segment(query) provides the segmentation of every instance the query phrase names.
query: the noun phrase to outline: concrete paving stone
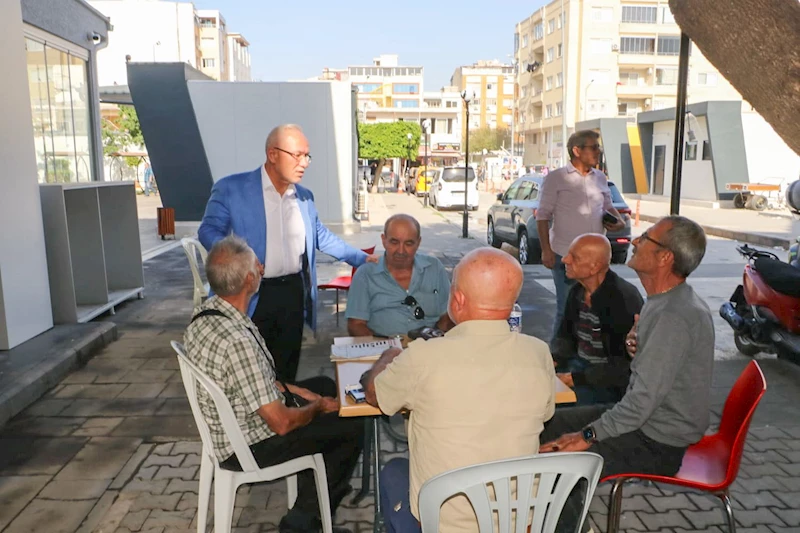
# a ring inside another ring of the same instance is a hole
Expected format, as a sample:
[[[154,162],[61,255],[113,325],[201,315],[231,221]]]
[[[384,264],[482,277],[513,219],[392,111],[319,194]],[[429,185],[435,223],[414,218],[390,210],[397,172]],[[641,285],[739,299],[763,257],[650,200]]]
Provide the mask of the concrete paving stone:
[[[56,474],[81,450],[89,438],[79,437],[67,437],[56,439],[30,437],[32,438],[0,438],[0,448],[4,452],[0,456],[0,475],[15,475]]]
[[[110,371],[103,374],[98,374],[98,376],[93,383],[97,384],[116,384],[124,381],[125,376],[133,369],[123,369],[125,370]]]
[[[162,526],[163,527],[158,527],[152,528],[145,530],[140,530],[136,533],[165,533],[166,528]],[[117,529],[116,528],[115,533],[133,533],[129,528],[121,527]]]
[[[183,454],[199,454],[202,449],[202,444],[199,439],[199,434],[196,440],[185,441],[175,442],[173,449],[168,453],[172,455]]]
[[[97,374],[93,372],[84,369],[73,371],[70,375],[69,375],[64,378],[61,382],[63,384],[86,384],[91,383],[97,378]]]
[[[137,511],[128,512],[120,523],[120,527],[128,528],[131,531],[140,531],[151,511],[150,509],[144,509]]]
[[[253,524],[278,523],[280,520],[287,512],[287,508],[285,506],[279,509],[274,508],[262,509],[257,509],[252,507],[248,507],[241,509],[241,513],[237,522],[235,523],[240,527],[246,527]]]
[[[158,509],[154,509],[145,521],[142,530],[159,527],[181,528],[188,529],[190,526],[195,513],[194,510],[176,511],[166,511]]]
[[[693,502],[689,498],[687,494],[683,493],[674,494],[662,496],[646,496],[647,500],[656,512],[662,512],[674,509],[681,510],[696,510],[697,508]]]
[[[779,490],[783,490],[790,487],[786,486],[786,478],[768,477],[760,477],[762,478],[743,479],[734,481],[731,487],[731,491],[742,493],[749,493],[762,491]]]
[[[796,463],[800,463],[800,450],[794,450],[790,451],[781,451],[776,453],[784,458],[784,462]]]
[[[134,453],[143,440],[137,438],[93,437],[84,447],[56,476],[56,480],[101,479],[113,480]]]
[[[153,450],[153,454],[165,456],[170,454],[174,447],[175,447],[180,443],[167,443],[163,444],[158,444]],[[183,453],[182,451],[177,453]]]
[[[693,529],[673,528],[674,533],[722,533],[727,533],[727,529],[723,532],[723,529],[717,526],[713,526],[702,530]]]
[[[167,380],[169,384],[170,383],[182,383],[182,377],[180,373],[181,372],[176,372]]]
[[[740,465],[740,476],[743,472],[750,479],[763,477],[776,476],[786,476],[786,467],[791,467],[791,465],[784,463],[764,463],[766,464],[744,465]]]
[[[646,527],[639,518],[636,513],[632,512],[623,512],[620,517],[620,530],[630,530],[647,531]],[[605,531],[605,522],[603,519],[601,528]]]
[[[149,439],[160,437],[174,439],[199,438],[199,434],[192,416],[134,416],[128,417],[113,431],[112,436],[136,436]]]
[[[782,526],[786,525],[770,508],[762,507],[754,510],[735,510],[734,514],[736,521],[745,527],[750,527],[756,525],[775,525]]]
[[[796,491],[794,492],[775,492],[774,494],[788,506],[789,508],[800,507],[800,491]]]
[[[157,398],[166,386],[164,383],[153,383],[149,384],[139,383],[131,383],[119,394],[118,398],[136,398],[140,399],[149,398]]]
[[[788,476],[796,478],[800,477],[800,463],[780,463],[778,465],[780,470],[788,474]],[[779,473],[775,475],[780,475]]]
[[[63,386],[56,395],[57,398],[71,398],[94,399],[113,399],[125,388],[124,384],[113,383],[115,384],[75,384]]]
[[[755,509],[759,507],[776,507],[781,508],[785,507],[782,501],[777,498],[772,492],[762,491],[763,492],[749,493],[732,493],[732,497],[743,509]],[[733,507],[737,507],[735,503]]]
[[[749,430],[749,435],[758,439],[763,440],[777,438],[779,439],[791,436],[781,428],[774,426],[764,426],[762,427],[751,427]]]
[[[672,510],[654,513],[642,512],[637,512],[636,514],[640,520],[649,530],[653,530],[661,528],[675,527],[692,528],[692,526],[681,513],[680,511],[674,509]]]
[[[153,495],[159,495],[163,494],[168,484],[168,480],[149,480],[133,479],[121,488],[121,492],[126,493],[145,493]]]
[[[199,487],[198,481],[193,480],[189,481],[180,479],[170,479],[166,489],[165,488],[164,494],[181,493],[193,493],[197,494]]]
[[[147,384],[158,383],[166,383],[169,379],[171,377],[177,373],[173,370],[135,370],[137,371],[130,372],[125,376],[123,381],[127,383],[143,383]]]
[[[800,439],[800,426],[790,426],[788,427],[784,427],[783,430],[786,433],[793,439]]]
[[[773,529],[767,526],[759,525],[754,527],[748,528],[737,527],[736,533],[773,533]],[[726,533],[727,533],[727,528],[725,528]]]
[[[622,512],[628,512],[637,511],[654,512],[654,510],[644,495],[634,495],[628,496],[626,493],[622,503]]]
[[[201,463],[201,458],[199,454],[188,454],[184,460],[181,466],[187,467],[190,466],[199,466]]]
[[[108,418],[90,418],[78,429],[71,434],[74,436],[87,436],[91,437],[98,436],[106,436],[124,419],[120,417],[110,417]]]
[[[788,526],[796,527],[800,526],[800,509],[796,508],[792,509],[784,509],[772,508],[771,510]]]
[[[97,416],[123,416],[128,417],[154,415],[161,407],[166,400],[157,397],[145,398],[125,398],[119,397],[110,401],[97,412]]]
[[[800,532],[800,528],[794,527],[786,527],[776,526],[772,525],[768,530],[772,533],[796,533]],[[744,530],[741,529],[737,529],[737,532],[740,533]]]
[[[779,483],[783,485],[788,491],[800,491],[800,478],[794,477],[795,478],[789,477],[784,477],[779,479]]]
[[[178,505],[177,503],[176,509],[181,511],[186,510],[190,510],[192,509],[197,510],[198,506],[198,496],[196,493],[188,492],[183,492],[180,499]],[[213,507],[212,501],[208,507]],[[172,480],[175,481],[180,481],[178,480]]]
[[[27,418],[17,417],[4,428],[4,432],[20,436],[60,437],[70,435],[87,420],[83,417],[39,417]]]
[[[0,477],[0,510],[0,531],[13,520],[13,519],[40,491],[52,478],[48,475],[34,475],[30,476],[8,476]]]
[[[165,387],[160,394],[159,397],[164,398],[186,398],[185,388],[182,382],[171,382],[167,383]]]
[[[161,494],[157,495],[146,493],[141,493],[136,499],[130,509],[132,511],[139,511],[144,509],[151,510],[157,509],[164,511],[174,511],[181,497],[181,494]]]
[[[342,507],[337,510],[335,523],[340,524],[348,522],[358,522],[362,521],[367,522],[371,522],[374,518],[374,509],[362,508],[352,508]]]
[[[155,475],[160,467],[158,466],[153,466],[149,467],[144,467],[140,468],[136,474],[136,479],[145,480],[152,480]]]
[[[158,415],[172,416],[179,415],[191,415],[192,413],[190,405],[187,398],[167,398],[157,412]]]
[[[185,455],[176,455],[172,456],[166,455],[159,455],[154,453],[147,457],[147,458],[142,465],[143,467],[156,466],[166,466],[179,467],[185,458]]]
[[[623,491],[625,497],[637,495],[652,495],[657,496],[665,494],[658,485],[653,483],[635,481],[637,482],[628,482],[624,484]],[[610,483],[603,484],[608,486],[609,492],[612,484]]]
[[[195,474],[199,469],[196,467],[180,467],[176,468],[168,466],[161,466],[155,475],[153,480],[178,478],[185,480],[190,480],[194,479]]]
[[[788,454],[798,454],[795,456],[800,462],[800,451],[774,450],[769,450],[762,452],[752,452],[747,454],[748,464],[753,464],[755,465],[773,463],[778,463],[793,462],[788,458]]]
[[[97,531],[104,531],[105,524],[106,519],[113,515],[111,514],[119,494],[116,490],[106,490],[103,494],[97,501],[79,528],[75,533],[94,533]],[[105,529],[107,531],[117,527],[115,525]]]
[[[55,480],[47,484],[36,498],[50,500],[96,500],[101,497],[108,487],[111,481],[110,479],[72,480]]]
[[[704,529],[713,525],[726,525],[726,520],[724,516],[724,511],[721,504],[718,509],[705,511],[691,511],[685,510],[681,512],[689,521],[694,529]]]
[[[88,515],[95,503],[93,500],[79,501],[59,501],[35,499],[5,528],[4,533],[27,533],[36,532],[59,533],[73,533]]]
[[[49,399],[41,399],[22,412],[20,416],[25,417],[37,417],[41,416],[48,417],[57,416],[67,408],[75,400],[69,399],[63,399],[51,398]]]
[[[141,444],[128,460],[109,487],[112,489],[121,489],[129,480],[133,479],[135,475],[139,474],[141,463],[145,460],[153,446],[152,444]],[[155,472],[155,467],[153,472]]]
[[[167,365],[174,360],[177,365],[177,359],[175,358],[168,359],[147,359],[139,368],[139,370],[163,370],[167,369],[172,370],[177,370],[177,368],[167,368]]]
[[[107,404],[114,400],[84,399],[74,399],[69,406],[64,409],[59,415],[65,417],[91,417],[98,416],[98,414]]]
[[[755,440],[751,442],[752,447],[754,451],[781,450],[788,450],[792,449],[782,440],[777,438],[771,438],[773,439],[760,440],[762,441]]]

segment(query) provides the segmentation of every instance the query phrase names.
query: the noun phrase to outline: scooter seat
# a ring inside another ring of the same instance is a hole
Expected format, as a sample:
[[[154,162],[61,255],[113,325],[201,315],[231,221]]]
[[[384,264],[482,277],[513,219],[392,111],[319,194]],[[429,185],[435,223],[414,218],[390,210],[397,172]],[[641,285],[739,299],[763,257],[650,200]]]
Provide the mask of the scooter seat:
[[[760,257],[755,260],[754,265],[755,269],[769,286],[778,292],[791,297],[800,298],[800,269],[779,260],[764,257]]]

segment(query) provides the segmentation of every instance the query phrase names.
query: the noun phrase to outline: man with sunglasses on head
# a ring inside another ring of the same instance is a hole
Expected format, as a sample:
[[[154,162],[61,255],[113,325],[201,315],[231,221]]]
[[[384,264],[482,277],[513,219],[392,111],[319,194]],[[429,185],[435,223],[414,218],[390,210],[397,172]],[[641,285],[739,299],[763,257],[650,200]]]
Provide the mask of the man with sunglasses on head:
[[[381,238],[385,253],[377,263],[366,265],[358,269],[352,280],[348,298],[346,314],[349,334],[353,336],[386,336],[403,335],[422,327],[434,327],[443,331],[449,330],[453,325],[447,313],[447,306],[450,283],[446,270],[440,261],[433,256],[417,253],[422,239],[419,221],[409,215],[396,214],[386,220]]]
[[[551,270],[556,291],[557,307],[551,342],[555,339],[557,331],[563,317],[568,292],[575,282],[567,277],[562,259],[566,255],[573,240],[582,234],[593,233],[605,234],[604,230],[615,231],[625,228],[625,222],[620,214],[614,207],[605,174],[596,168],[600,154],[599,133],[589,130],[575,132],[570,138],[566,146],[571,160],[566,166],[550,172],[544,182],[539,197],[540,202],[536,214],[537,226],[542,253],[542,263]],[[616,223],[603,222],[603,215],[607,210],[618,219]]]
[[[313,193],[299,184],[311,160],[308,141],[299,126],[292,124],[276,126],[268,135],[265,146],[266,163],[255,170],[225,177],[214,184],[198,234],[199,240],[209,251],[215,243],[232,233],[244,239],[255,252],[258,259],[265,267],[259,289],[249,302],[248,314],[256,325],[275,361],[276,371],[282,381],[295,382],[299,362],[304,322],[315,330],[317,287],[315,258],[317,249],[353,266],[378,259],[348,245],[324,226],[318,218]]]

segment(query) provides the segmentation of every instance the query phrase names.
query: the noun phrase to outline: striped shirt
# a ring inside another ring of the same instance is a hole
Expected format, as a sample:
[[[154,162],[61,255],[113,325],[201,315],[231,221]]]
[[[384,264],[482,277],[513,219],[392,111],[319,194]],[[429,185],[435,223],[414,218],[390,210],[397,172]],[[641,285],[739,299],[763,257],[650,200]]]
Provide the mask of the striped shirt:
[[[204,316],[189,325],[183,337],[188,358],[212,379],[223,391],[230,402],[237,421],[247,443],[251,445],[276,435],[257,412],[260,407],[283,398],[275,383],[275,373],[265,358],[266,346],[254,323],[249,318],[219,296],[213,296],[195,309],[195,314],[208,309],[218,310],[227,316]],[[216,458],[221,462],[233,455],[233,449],[225,433],[213,401],[202,387],[198,387],[198,403],[209,428]]]
[[[599,317],[582,299],[580,304],[576,334],[577,340],[577,355],[582,359],[591,364],[606,364],[608,360],[603,347],[601,325]]]

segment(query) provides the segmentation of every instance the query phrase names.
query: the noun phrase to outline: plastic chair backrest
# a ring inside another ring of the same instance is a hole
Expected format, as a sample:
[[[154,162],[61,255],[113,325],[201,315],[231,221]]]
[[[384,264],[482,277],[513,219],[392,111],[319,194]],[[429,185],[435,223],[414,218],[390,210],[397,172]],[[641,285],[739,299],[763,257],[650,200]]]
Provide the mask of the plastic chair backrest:
[[[364,249],[362,249],[366,254],[370,255],[374,253],[375,247],[376,246],[372,246],[372,247]],[[355,275],[356,272],[358,267],[353,267],[351,273],[351,277]]]
[[[725,485],[729,485],[736,479],[745,442],[751,420],[758,405],[767,388],[766,380],[760,367],[756,361],[751,361],[740,375],[727,397],[724,407],[717,436],[725,445],[730,452],[726,476]]]
[[[197,384],[199,383],[212,399],[226,435],[232,446],[244,473],[260,470],[239,426],[229,401],[220,387],[186,357],[184,345],[175,341],[171,341],[171,345],[177,354],[183,381],[195,421],[200,434],[204,449],[212,453],[214,463],[219,464],[213,453],[214,448],[209,429],[198,402],[197,393]]]
[[[183,247],[191,268],[195,290],[196,292],[199,287],[202,291],[204,287],[204,283],[201,277],[197,260],[197,254],[199,253],[202,265],[203,263],[204,265],[207,258],[207,252],[203,245],[195,238],[187,237],[181,239],[181,244]]]
[[[439,528],[440,508],[446,500],[457,494],[465,494],[470,501],[478,519],[479,531],[485,533],[494,532],[494,517],[498,519],[499,533],[550,532],[554,531],[567,498],[580,479],[585,478],[588,482],[580,524],[585,520],[602,469],[603,459],[598,454],[584,452],[580,453],[555,453],[490,462],[449,471],[434,477],[424,483],[419,494],[420,519],[423,533],[437,532]],[[530,530],[528,521],[531,507],[533,511]],[[512,488],[512,479],[516,481],[516,496]],[[513,516],[526,518],[514,520]]]

